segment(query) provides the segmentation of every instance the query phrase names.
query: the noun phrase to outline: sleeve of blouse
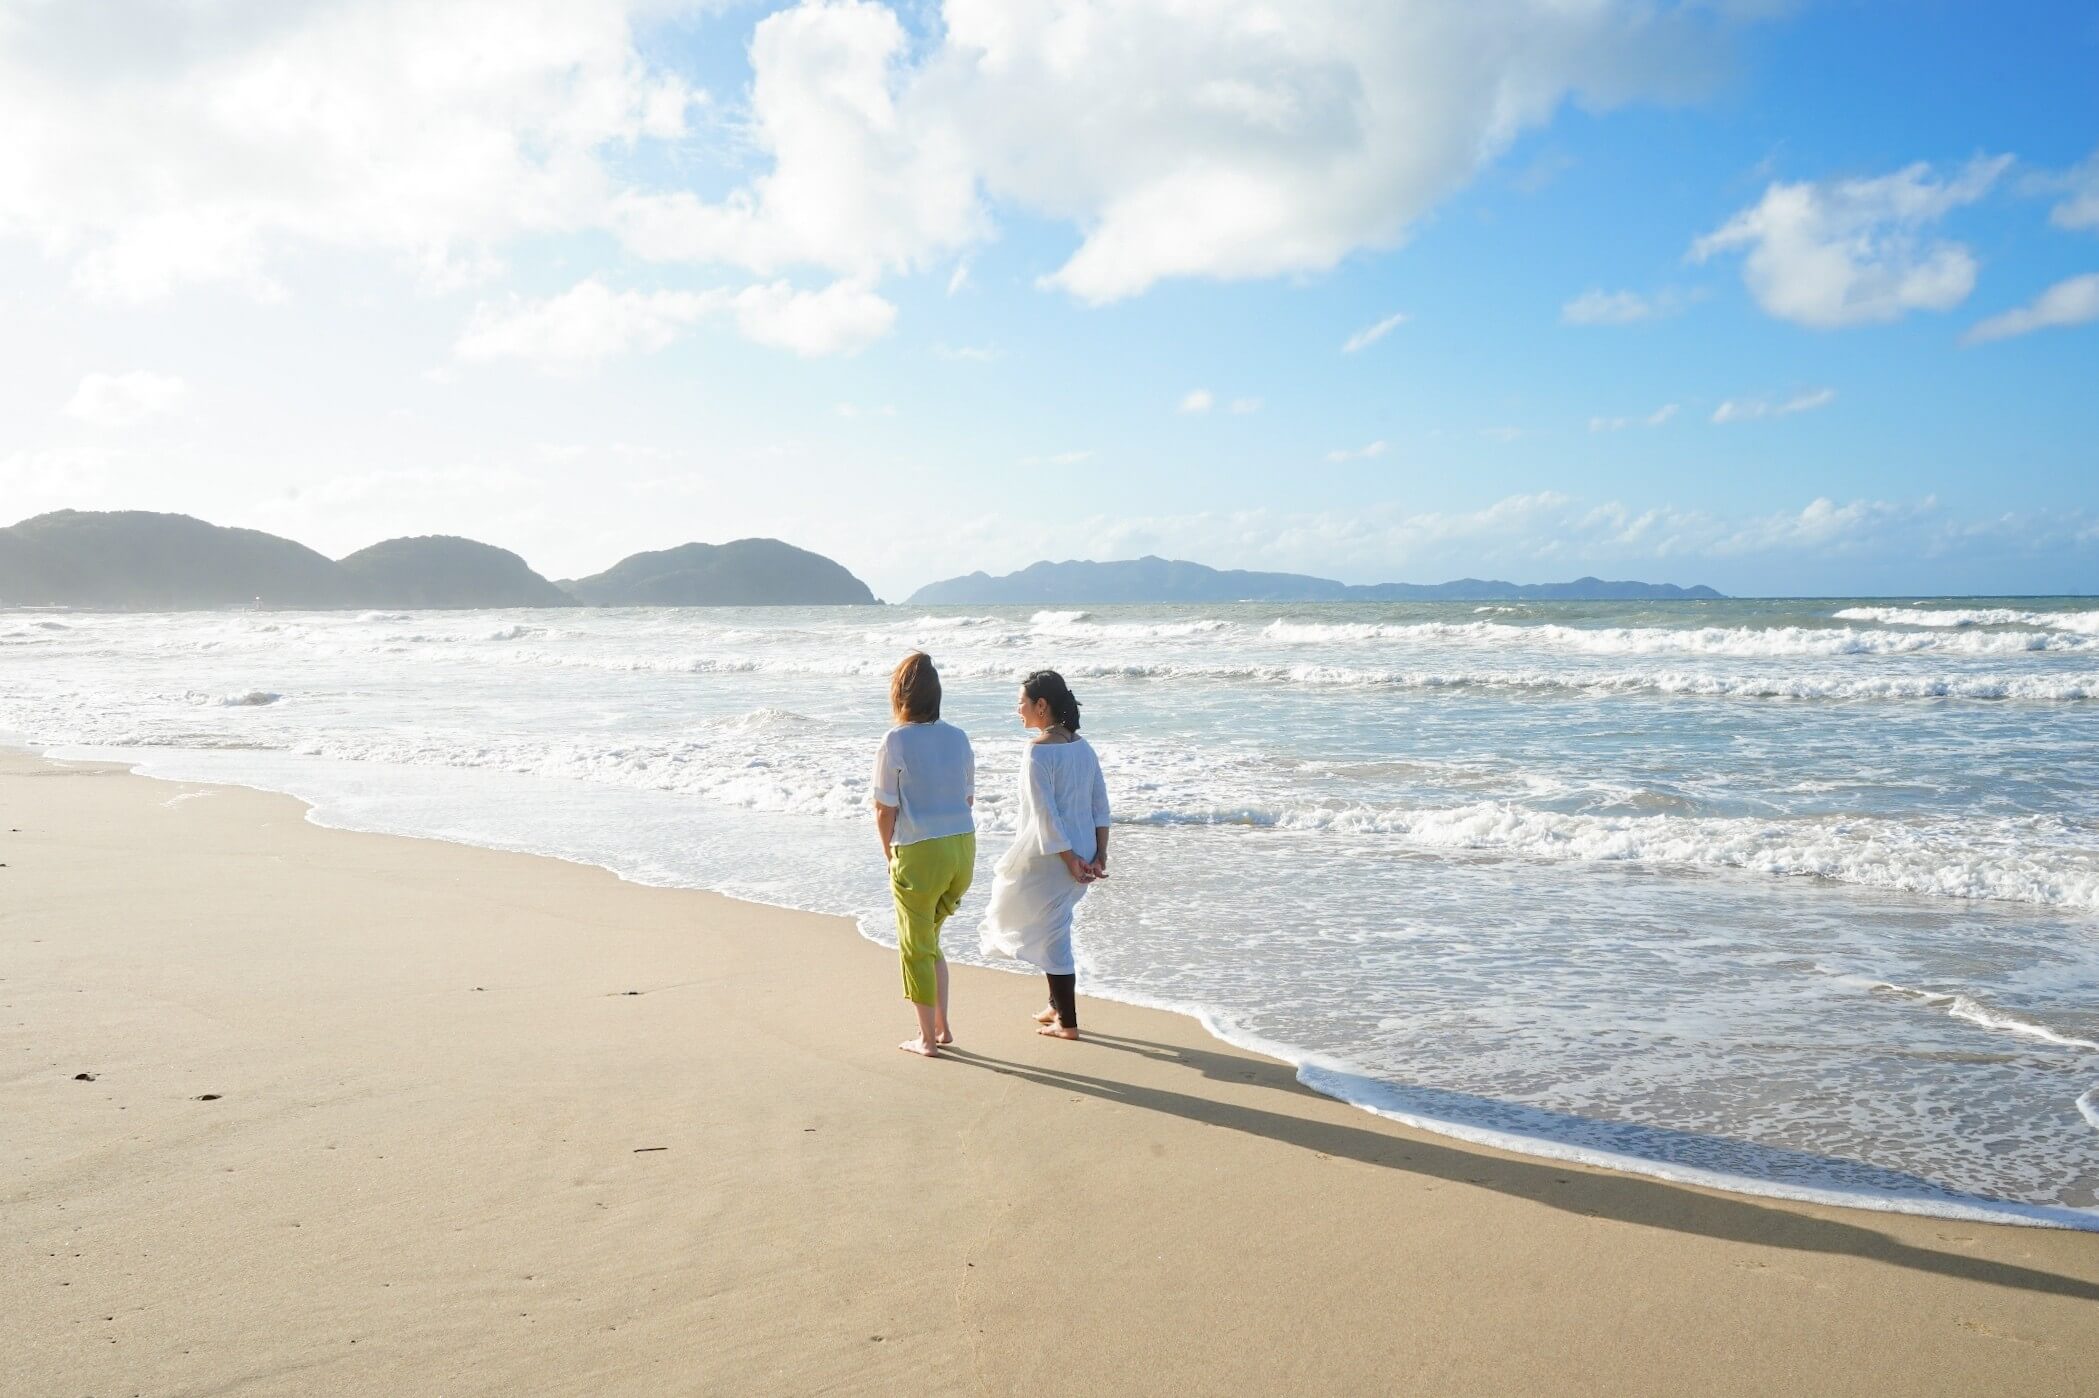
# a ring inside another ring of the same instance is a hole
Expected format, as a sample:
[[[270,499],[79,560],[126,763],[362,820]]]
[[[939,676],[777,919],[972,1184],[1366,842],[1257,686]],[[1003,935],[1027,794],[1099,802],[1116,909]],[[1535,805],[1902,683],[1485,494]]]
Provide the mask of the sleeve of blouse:
[[[1092,803],[1092,821],[1095,828],[1105,828],[1111,824],[1111,814],[1108,794],[1104,774],[1096,759],[1094,765]]]
[[[1048,857],[1073,848],[1058,824],[1055,804],[1053,779],[1037,747],[1031,746],[1026,759],[1027,780],[1029,784],[1029,804],[1033,821],[1032,832],[1039,854]]]
[[[876,752],[871,788],[873,799],[881,805],[894,808],[901,804],[898,783],[898,770],[893,756],[891,735],[885,735]]]
[[[965,756],[964,773],[965,795],[972,804],[976,788],[976,770],[973,747],[964,735],[964,752]]]

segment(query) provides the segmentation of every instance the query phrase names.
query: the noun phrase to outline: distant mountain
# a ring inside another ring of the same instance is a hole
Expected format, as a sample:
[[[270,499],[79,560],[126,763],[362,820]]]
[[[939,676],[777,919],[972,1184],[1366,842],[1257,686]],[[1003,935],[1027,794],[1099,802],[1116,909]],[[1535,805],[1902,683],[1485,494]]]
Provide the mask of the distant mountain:
[[[590,604],[618,606],[677,605],[682,606],[871,604],[876,600],[868,587],[842,566],[823,556],[771,539],[743,539],[720,545],[692,543],[671,549],[632,555],[602,573],[562,584],[577,598]]]
[[[386,540],[343,558],[338,565],[354,579],[354,589],[360,605],[402,608],[534,608],[576,606],[576,599],[537,573],[514,553],[472,540],[450,536],[419,536]]]
[[[660,552],[636,554],[595,577],[557,585],[534,572],[516,553],[451,535],[390,539],[334,561],[294,541],[253,530],[221,527],[182,515],[138,511],[104,512],[58,511],[0,529],[0,606],[67,606],[121,610],[176,610],[258,606],[284,609],[567,607],[583,602],[610,605],[727,605],[873,603],[871,591],[841,565],[819,555],[771,539],[747,539],[719,546],[695,543]]]
[[[187,516],[138,511],[86,512],[68,510],[37,516],[0,531],[0,602],[12,605],[68,605],[134,610],[168,610],[262,604],[286,609],[355,606],[352,578],[325,556],[292,541],[258,531],[215,526]]]
[[[1708,587],[1582,578],[1570,583],[1521,585],[1495,580],[1464,579],[1433,585],[1395,583],[1356,585],[1305,575],[1214,569],[1200,564],[1148,556],[1136,560],[1039,562],[1017,572],[996,578],[981,571],[923,586],[907,599],[913,605],[1098,604],[1157,602],[1489,600],[1649,600],[1716,599],[1723,595]]]

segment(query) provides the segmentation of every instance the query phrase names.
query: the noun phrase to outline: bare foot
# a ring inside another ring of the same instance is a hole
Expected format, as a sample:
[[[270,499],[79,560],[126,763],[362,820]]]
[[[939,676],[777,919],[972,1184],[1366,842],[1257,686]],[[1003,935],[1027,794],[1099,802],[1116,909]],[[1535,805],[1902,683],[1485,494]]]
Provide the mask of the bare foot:
[[[902,1051],[929,1058],[938,1057],[937,1045],[924,1042],[921,1038],[916,1037],[902,1042],[896,1046]]]
[[[1054,1023],[1057,1017],[1055,1006],[1046,1006],[1040,1011],[1032,1016],[1038,1024],[1047,1025]]]
[[[943,1028],[936,1032],[935,1039],[936,1045],[943,1046],[952,1044],[955,1040],[951,1029]]]
[[[1075,1041],[1080,1037],[1078,1030],[1053,1023],[1044,1025],[1036,1032],[1043,1036]]]

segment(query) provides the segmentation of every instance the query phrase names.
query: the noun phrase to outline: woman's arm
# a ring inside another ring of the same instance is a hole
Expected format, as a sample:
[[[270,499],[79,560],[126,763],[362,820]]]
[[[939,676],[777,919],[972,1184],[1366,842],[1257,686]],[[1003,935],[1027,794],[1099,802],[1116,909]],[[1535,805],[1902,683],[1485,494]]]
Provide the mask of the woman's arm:
[[[1095,871],[1094,866],[1080,859],[1073,850],[1067,849],[1060,852],[1060,856],[1071,876],[1080,883],[1090,883],[1100,876]]]
[[[900,790],[896,765],[891,753],[892,735],[885,735],[876,753],[871,788],[871,797],[875,813],[875,821],[885,860],[890,857],[900,801]]]
[[[1091,867],[1095,878],[1106,878],[1109,828],[1112,819],[1104,774],[1096,761],[1092,797],[1092,815],[1096,832],[1096,855]]]

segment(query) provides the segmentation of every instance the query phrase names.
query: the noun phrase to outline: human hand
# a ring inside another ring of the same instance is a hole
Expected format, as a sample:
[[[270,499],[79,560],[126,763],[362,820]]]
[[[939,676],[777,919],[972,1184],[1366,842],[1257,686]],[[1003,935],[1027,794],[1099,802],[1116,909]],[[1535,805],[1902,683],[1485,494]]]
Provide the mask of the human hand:
[[[1105,856],[1099,856],[1089,866],[1093,880],[1107,879],[1108,875]]]
[[[1068,871],[1075,880],[1083,884],[1092,882],[1097,877],[1091,865],[1081,859],[1068,849],[1060,852],[1063,861]]]

